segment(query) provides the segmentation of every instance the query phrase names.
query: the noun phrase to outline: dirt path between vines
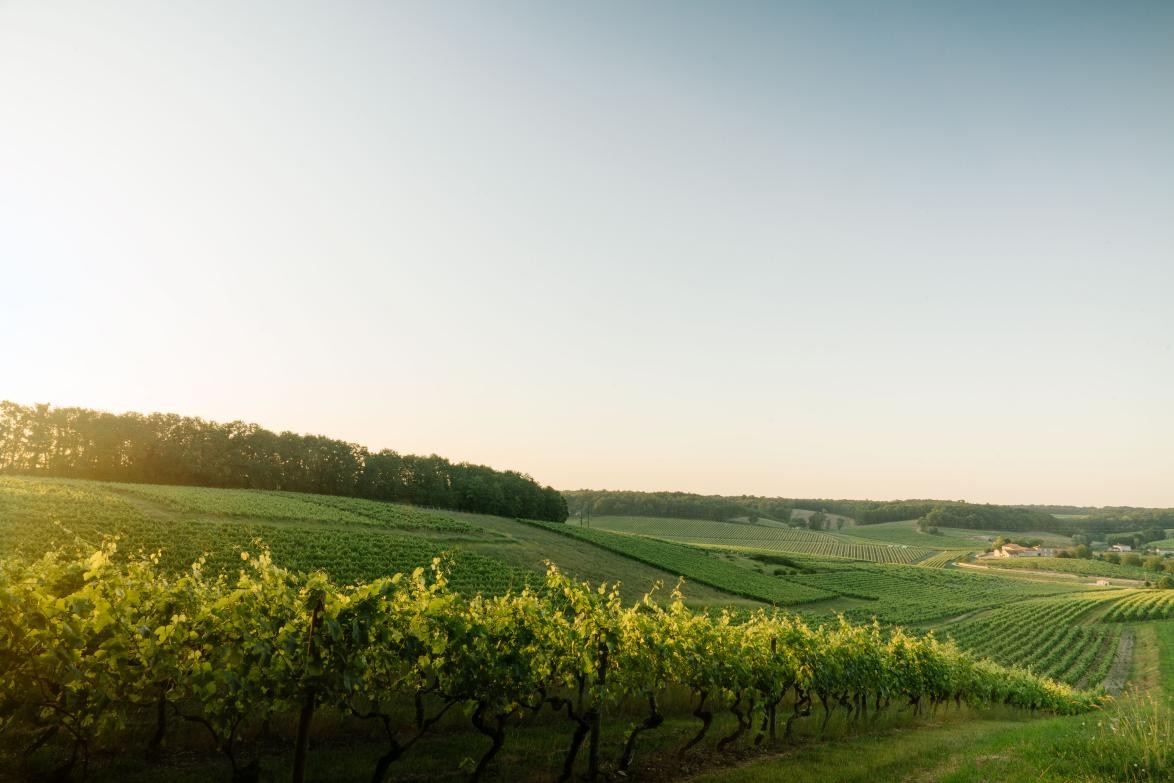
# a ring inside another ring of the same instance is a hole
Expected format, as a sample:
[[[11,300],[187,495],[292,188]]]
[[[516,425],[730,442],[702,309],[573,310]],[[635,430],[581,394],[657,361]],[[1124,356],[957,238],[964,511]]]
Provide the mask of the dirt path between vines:
[[[1117,695],[1122,692],[1131,673],[1134,641],[1134,631],[1128,628],[1122,631],[1115,658],[1105,681],[1104,686],[1107,692],[1112,695]]]

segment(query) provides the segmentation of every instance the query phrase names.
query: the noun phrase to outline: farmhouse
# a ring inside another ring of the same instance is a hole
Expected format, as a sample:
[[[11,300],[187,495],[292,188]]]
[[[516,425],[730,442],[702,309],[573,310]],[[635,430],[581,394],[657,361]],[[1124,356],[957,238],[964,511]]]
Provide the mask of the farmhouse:
[[[1107,586],[1111,584],[1108,579],[1101,578],[1096,580],[1095,584],[1099,586]]]
[[[1128,552],[1132,550],[1131,545],[1121,544],[1114,544],[1108,548],[1109,551],[1124,552]]]

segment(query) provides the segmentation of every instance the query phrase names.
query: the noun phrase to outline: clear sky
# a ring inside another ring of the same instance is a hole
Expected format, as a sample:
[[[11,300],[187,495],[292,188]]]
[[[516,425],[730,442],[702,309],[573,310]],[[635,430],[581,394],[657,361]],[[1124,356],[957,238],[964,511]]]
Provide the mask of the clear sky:
[[[449,3],[75,2],[0,0],[0,398],[114,410],[169,411],[335,436],[369,445],[519,469],[559,488],[674,489],[711,493],[1174,506],[1174,2]]]

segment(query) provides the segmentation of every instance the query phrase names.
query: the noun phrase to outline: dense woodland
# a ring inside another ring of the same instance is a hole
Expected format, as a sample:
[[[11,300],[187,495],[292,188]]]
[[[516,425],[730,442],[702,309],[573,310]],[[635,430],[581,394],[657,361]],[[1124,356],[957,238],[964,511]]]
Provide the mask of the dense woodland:
[[[443,457],[407,455],[388,450],[371,453],[363,446],[323,436],[272,432],[257,425],[238,421],[223,423],[173,414],[114,414],[81,408],[55,408],[48,405],[24,406],[0,401],[0,473],[213,487],[285,490],[360,497],[505,516],[554,521],[566,520],[566,502],[555,489],[541,486],[526,474],[465,463],[453,463]]]

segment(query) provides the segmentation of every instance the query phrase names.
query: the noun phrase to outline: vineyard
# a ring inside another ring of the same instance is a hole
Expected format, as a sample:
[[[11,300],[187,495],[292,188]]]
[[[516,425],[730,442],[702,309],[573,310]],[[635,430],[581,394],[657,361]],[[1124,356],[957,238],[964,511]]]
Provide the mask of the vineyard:
[[[1003,672],[1001,697],[970,693],[959,698],[977,703],[1006,700],[1008,684],[1046,676],[1075,688],[1095,688],[1105,679],[1126,624],[1174,617],[1174,590],[1107,590],[1003,569],[944,568],[967,550],[921,548],[772,525],[616,518],[601,521],[625,532],[428,510],[361,499],[270,491],[216,490],[0,477],[0,554],[5,612],[34,600],[57,634],[81,633],[84,640],[52,641],[53,647],[82,657],[38,659],[71,685],[47,685],[61,724],[23,707],[0,725],[0,750],[38,745],[30,763],[59,764],[150,740],[155,733],[161,684],[142,681],[140,667],[128,685],[111,666],[97,671],[88,651],[134,647],[107,634],[154,625],[186,654],[225,670],[222,681],[189,661],[166,698],[166,733],[186,748],[192,728],[211,725],[239,780],[264,744],[255,735],[269,725],[295,726],[310,682],[315,686],[315,711],[342,734],[380,741],[370,727],[389,722],[391,742],[381,753],[384,777],[403,767],[408,747],[431,748],[436,757],[407,763],[421,779],[456,775],[443,749],[458,736],[466,773],[486,775],[507,734],[527,747],[541,735],[549,780],[588,764],[593,731],[604,748],[593,762],[613,770],[646,739],[659,755],[700,734],[696,747],[736,749],[767,735],[774,716],[781,734],[821,735],[829,715],[845,726],[893,702],[905,708],[943,697],[907,695],[891,688],[837,693],[816,665],[844,677],[896,665],[914,644],[954,661],[953,647],[896,629],[929,629],[991,664],[960,657],[978,672]],[[566,600],[612,618],[587,625],[616,643],[632,631],[600,630],[637,622],[652,661],[638,657],[636,648],[608,647],[606,665],[579,631],[551,630],[538,621],[579,622]],[[759,649],[765,635],[775,640],[794,681],[771,708],[757,666],[776,671]],[[705,655],[669,638],[684,628],[726,662],[704,662],[742,684],[730,690],[710,679],[706,690],[688,674]],[[292,639],[311,625],[308,592],[324,597],[315,635],[323,646],[308,671]],[[228,704],[229,679],[250,654],[270,685],[236,683],[256,704]],[[538,676],[541,695],[505,696],[442,662],[452,658],[509,687],[532,688]],[[656,581],[671,589],[680,574],[689,605],[638,600]],[[551,639],[573,645],[581,665],[595,653],[578,702],[578,681]],[[507,641],[537,656],[538,674],[516,656],[485,661],[470,655],[502,655]],[[363,647],[374,639],[401,639],[389,648],[415,657],[394,662]],[[436,652],[412,652],[427,640],[405,638],[422,628],[445,639]],[[549,557],[570,565],[578,576],[544,575],[536,566]],[[439,560],[444,563],[440,580],[398,577]],[[118,606],[106,591],[137,590],[142,607]],[[622,576],[626,585],[590,593],[581,580],[599,581]],[[358,641],[342,627],[365,600]],[[261,639],[270,652],[233,650],[245,636]],[[0,686],[0,704],[23,698],[11,679]],[[378,676],[379,705],[358,696]],[[221,613],[238,604],[252,606],[248,621]],[[119,543],[92,560],[93,548],[110,535]],[[764,615],[761,603],[793,608],[790,615]],[[110,615],[94,614],[96,595],[108,595]],[[900,553],[918,556],[917,563],[876,561]],[[0,674],[19,657],[0,650]],[[563,757],[571,739],[583,746],[574,760]],[[214,618],[227,624],[223,632],[201,626]],[[249,601],[273,601],[270,615]],[[567,722],[567,739],[557,739],[559,720]],[[40,595],[15,598],[34,583]],[[593,704],[601,717],[598,729],[591,726]],[[265,598],[244,598],[242,584]],[[1061,688],[1081,705],[1090,698]],[[664,540],[666,524],[680,540]]]
[[[563,778],[585,765],[591,779],[613,766],[616,774],[629,773],[643,732],[653,731],[665,721],[658,700],[671,688],[690,693],[698,723],[682,754],[704,742],[716,711],[734,716],[736,729],[717,741],[718,751],[752,741],[787,739],[794,723],[821,711],[823,726],[833,712],[857,721],[895,707],[914,708],[961,701],[1075,713],[1096,707],[1098,696],[971,657],[946,642],[844,623],[812,628],[795,617],[757,612],[737,624],[728,613],[693,613],[678,598],[666,605],[651,598],[625,607],[616,591],[567,579],[552,567],[542,587],[489,598],[451,590],[444,565],[366,583],[340,587],[321,574],[303,575],[274,566],[268,553],[241,552],[242,570],[235,579],[207,576],[199,563],[181,575],[161,569],[153,556],[118,564],[112,544],[78,560],[49,555],[32,562],[11,558],[0,563],[0,701],[7,709],[0,736],[7,751],[24,746],[22,766],[53,762],[58,777],[87,770],[90,756],[113,747],[163,753],[174,721],[199,723],[214,740],[234,781],[256,779],[258,737],[276,720],[296,722],[294,781],[304,779],[310,725],[319,713],[379,720],[387,729],[387,746],[372,764],[372,780],[384,780],[404,755],[448,713],[463,714],[485,740],[479,758],[464,768],[478,781],[512,733],[525,731],[523,718],[565,722],[569,739]],[[645,720],[630,727],[622,746],[600,753],[601,727],[621,700],[635,695],[647,704]]]
[[[956,561],[970,554],[972,550],[946,550],[918,562],[917,565],[924,567],[935,568],[943,568],[952,564]]]
[[[603,517],[592,520],[593,527],[607,531],[695,545],[742,549],[749,551],[793,553],[887,563],[914,563],[936,553],[931,550],[903,544],[872,544],[837,535],[775,525],[633,517]],[[566,527],[576,527],[572,521]]]
[[[950,626],[947,634],[962,648],[1005,665],[1022,666],[1044,676],[1073,685],[1086,684],[1094,686],[1104,681],[1116,653],[1120,630],[1117,626],[1081,623],[1081,618],[1099,606],[1120,600],[1119,590],[1099,594],[1054,597],[1023,601]]]
[[[992,568],[1011,570],[1032,570],[1074,574],[1084,576],[1143,580],[1152,579],[1156,576],[1153,571],[1147,571],[1139,567],[1118,564],[1097,560],[1070,558],[1040,557],[1036,558],[999,558],[980,561],[982,565]]]
[[[1007,536],[1006,531],[940,527],[935,533],[919,532],[915,520],[846,527],[840,534],[872,541],[905,544],[935,549],[955,549],[981,552],[990,547],[993,541],[1001,535]],[[1067,546],[1072,542],[1068,537],[1048,532],[1014,533],[1015,538],[1025,537],[1042,540],[1047,545]]]
[[[1071,585],[1056,583],[1017,581],[952,570],[929,569],[859,563],[852,567],[812,574],[789,576],[790,580],[818,589],[834,592],[844,596],[867,600],[868,604],[842,609],[846,617],[858,620],[878,619],[887,623],[915,625],[980,609],[1018,601],[1031,597],[1071,593],[1082,588]],[[811,561],[804,561],[807,566],[817,565]]]
[[[678,574],[649,567],[628,556],[511,520],[456,512],[439,513],[405,506],[350,498],[276,492],[149,486],[112,484],[86,481],[0,477],[0,557],[17,551],[36,556],[55,546],[98,543],[107,535],[120,537],[120,553],[162,550],[162,565],[173,570],[184,570],[196,557],[206,556],[206,569],[237,573],[240,552],[262,539],[279,565],[298,570],[324,569],[335,581],[366,581],[427,564],[444,551],[463,565],[453,577],[461,588],[493,594],[543,578],[545,559],[556,557],[584,579],[622,579],[625,598],[632,601],[657,582],[672,584]],[[714,604],[738,602],[737,596],[696,582],[683,587],[688,601]]]
[[[105,484],[106,488],[114,492],[146,498],[178,511],[215,516],[284,521],[317,522],[333,524],[364,524],[404,530],[432,530],[446,532],[470,532],[474,529],[469,525],[444,516],[405,506],[349,497],[275,491],[219,489],[191,487],[125,484]]]
[[[716,557],[693,547],[635,536],[625,536],[572,525],[533,523],[537,526],[602,547],[697,582],[715,587],[735,595],[751,598],[782,606],[802,604],[833,597],[835,593],[730,565]]]
[[[320,523],[311,525],[236,521],[181,522],[147,516],[109,486],[92,482],[52,481],[0,478],[0,534],[4,543],[0,555],[18,551],[34,557],[55,547],[73,547],[79,541],[94,544],[111,535],[121,538],[121,551],[162,551],[161,566],[180,572],[201,556],[208,570],[235,573],[240,567],[239,552],[262,540],[280,564],[295,570],[322,570],[340,582],[369,580],[426,564],[443,552],[452,550],[422,537],[380,529],[377,521],[314,503],[287,499],[276,493],[197,489],[191,494],[184,488],[162,487],[145,494],[133,487],[133,493],[168,499],[170,507],[177,507],[188,498],[197,497],[198,512],[223,517],[252,508],[261,519]],[[461,588],[494,594],[535,581],[538,575],[471,552],[456,550],[452,556],[462,565],[456,577]],[[347,524],[350,528],[343,534],[324,523]],[[295,507],[308,509],[306,518],[292,516]],[[431,515],[421,512],[422,525],[431,523]],[[411,514],[400,507],[389,506],[397,514]],[[214,502],[216,494],[225,496],[221,503]]]
[[[1102,619],[1106,622],[1138,622],[1170,619],[1174,618],[1174,590],[1140,590],[1131,592],[1112,606]]]

